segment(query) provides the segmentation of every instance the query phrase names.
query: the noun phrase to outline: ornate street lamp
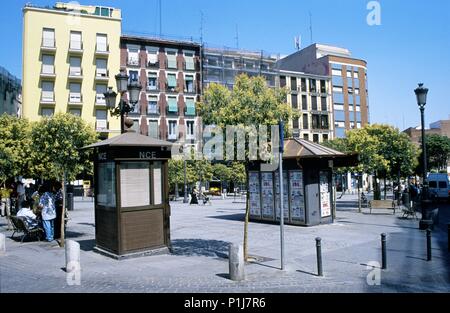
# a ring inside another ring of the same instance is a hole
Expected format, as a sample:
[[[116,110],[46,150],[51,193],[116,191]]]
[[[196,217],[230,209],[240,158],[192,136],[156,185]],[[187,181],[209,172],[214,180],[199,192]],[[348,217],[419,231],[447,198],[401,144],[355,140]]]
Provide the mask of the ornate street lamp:
[[[426,137],[425,136],[425,120],[424,113],[427,100],[428,89],[423,87],[424,83],[419,83],[419,88],[415,89],[415,93],[417,98],[417,103],[419,107],[421,114],[421,130],[422,144],[423,166],[423,177],[422,200],[421,206],[422,212],[422,216],[419,227],[423,230],[428,228],[431,222],[427,220],[427,209],[430,202],[428,195],[427,165]]]
[[[123,134],[125,131],[125,124],[132,125],[131,120],[127,119],[125,122],[125,116],[134,109],[134,106],[139,102],[140,94],[142,87],[140,83],[136,80],[134,80],[128,85],[129,77],[126,73],[126,71],[122,69],[119,74],[115,76],[116,81],[117,85],[117,89],[121,96],[118,108],[116,104],[117,93],[113,91],[112,87],[109,87],[107,92],[104,94],[107,106],[110,110],[112,116],[121,116],[121,133]],[[123,95],[127,92],[129,92],[129,103],[123,99]]]

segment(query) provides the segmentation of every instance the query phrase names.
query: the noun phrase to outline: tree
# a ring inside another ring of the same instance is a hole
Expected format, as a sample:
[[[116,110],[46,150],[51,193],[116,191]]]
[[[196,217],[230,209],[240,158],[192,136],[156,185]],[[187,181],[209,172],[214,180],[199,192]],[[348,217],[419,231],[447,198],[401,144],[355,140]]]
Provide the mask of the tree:
[[[0,115],[0,181],[3,185],[8,179],[19,176],[31,176],[33,168],[33,162],[30,161],[31,136],[31,126],[27,119],[22,119],[6,114]]]
[[[432,134],[430,135],[426,135],[426,140],[427,158],[428,166],[430,170],[435,170],[439,171],[442,170],[446,170],[448,162],[450,158],[450,138],[445,136],[441,136],[436,134]]]
[[[57,179],[62,181],[63,189],[63,206],[61,232],[61,246],[64,247],[64,227],[65,205],[65,183],[67,179],[70,181],[75,179],[78,174],[82,172],[92,172],[93,167],[90,158],[91,151],[80,149],[97,141],[97,135],[94,129],[80,118],[70,114],[64,114],[60,113],[50,118],[44,118],[33,125],[31,136],[33,144],[32,147],[34,162],[39,165],[38,170],[41,177],[45,179]]]
[[[224,182],[228,182],[232,180],[232,169],[230,169],[227,165],[220,163],[218,163],[213,165],[213,174],[215,178],[220,180],[221,182],[221,193],[223,193],[223,184]]]
[[[280,119],[284,121],[286,126],[285,130],[287,135],[289,122],[296,116],[290,107],[286,102],[287,94],[285,89],[275,88],[269,88],[264,78],[260,76],[250,78],[244,74],[236,77],[234,88],[231,91],[226,87],[216,84],[211,84],[205,91],[203,101],[198,104],[198,111],[205,125],[216,125],[224,129],[228,126],[239,126],[247,127],[263,125],[277,125]],[[247,199],[244,230],[244,252],[246,261],[248,257],[248,243],[249,198],[247,195]],[[243,163],[246,175],[248,174],[248,146],[246,146],[245,153],[245,160]],[[246,184],[248,187],[248,177],[246,177]]]

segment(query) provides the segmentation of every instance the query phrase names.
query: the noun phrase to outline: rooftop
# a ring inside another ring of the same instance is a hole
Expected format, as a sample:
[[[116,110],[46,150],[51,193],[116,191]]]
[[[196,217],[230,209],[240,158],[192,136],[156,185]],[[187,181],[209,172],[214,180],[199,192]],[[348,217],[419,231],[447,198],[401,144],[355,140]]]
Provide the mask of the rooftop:
[[[81,5],[75,2],[66,3],[60,2],[56,2],[55,6],[41,6],[35,5],[31,3],[27,3],[24,8],[24,11],[28,9],[33,9],[44,10],[55,11],[59,13],[76,14],[93,16],[105,18],[117,19],[121,19],[121,10],[112,7],[102,6],[91,6]]]

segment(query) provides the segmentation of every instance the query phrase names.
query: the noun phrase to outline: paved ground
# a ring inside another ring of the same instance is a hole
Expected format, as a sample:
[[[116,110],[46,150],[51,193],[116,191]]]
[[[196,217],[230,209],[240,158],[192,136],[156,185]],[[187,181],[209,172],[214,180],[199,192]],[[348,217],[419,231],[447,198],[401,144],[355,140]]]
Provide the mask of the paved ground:
[[[426,262],[425,232],[419,231],[417,221],[403,219],[387,211],[378,211],[374,214],[356,213],[356,196],[349,195],[342,198],[338,204],[338,219],[335,224],[308,228],[286,226],[286,248],[287,270],[279,271],[279,225],[251,223],[249,231],[250,254],[258,257],[259,262],[246,266],[246,282],[235,283],[227,279],[228,267],[227,253],[230,242],[242,243],[243,231],[244,203],[235,203],[231,200],[213,200],[213,206],[187,206],[179,202],[172,203],[171,233],[174,249],[173,254],[120,261],[115,261],[91,251],[95,244],[93,203],[77,201],[68,226],[69,237],[81,243],[81,286],[70,286],[66,284],[65,253],[56,244],[29,242],[23,244],[7,238],[7,254],[0,257],[0,292],[189,292],[402,292],[450,292],[450,255],[447,251],[447,230],[446,223],[450,222],[450,205],[441,204],[441,225],[433,233],[433,261]],[[388,234],[388,269],[381,271],[381,285],[371,287],[367,282],[368,273],[374,273],[372,267],[366,267],[369,262],[380,261],[380,236],[383,232]],[[322,236],[323,248],[324,277],[316,277],[315,239]],[[3,217],[0,221],[0,231],[9,236],[11,232],[6,231],[6,223]]]

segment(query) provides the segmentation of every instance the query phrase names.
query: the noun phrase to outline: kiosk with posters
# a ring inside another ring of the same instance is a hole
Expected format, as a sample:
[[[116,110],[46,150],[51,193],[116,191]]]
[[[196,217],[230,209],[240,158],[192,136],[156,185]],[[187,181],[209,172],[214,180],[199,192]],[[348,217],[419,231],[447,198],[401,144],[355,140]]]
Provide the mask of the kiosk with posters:
[[[358,164],[358,154],[352,154],[348,155],[326,147],[301,139],[287,139],[285,143],[283,158],[283,174],[284,196],[280,196],[279,175],[278,171],[272,172],[265,172],[260,170],[260,163],[256,162],[252,163],[249,168],[250,220],[255,221],[262,221],[275,222],[280,220],[280,199],[284,198],[284,215],[285,223],[293,225],[310,226],[333,223],[333,188],[332,181],[334,168],[354,166]]]
[[[153,254],[168,253],[170,246],[170,214],[168,180],[168,161],[171,157],[171,143],[158,140],[129,131],[121,135],[85,148],[95,149],[94,158],[94,180],[95,202],[96,251],[118,259]]]

